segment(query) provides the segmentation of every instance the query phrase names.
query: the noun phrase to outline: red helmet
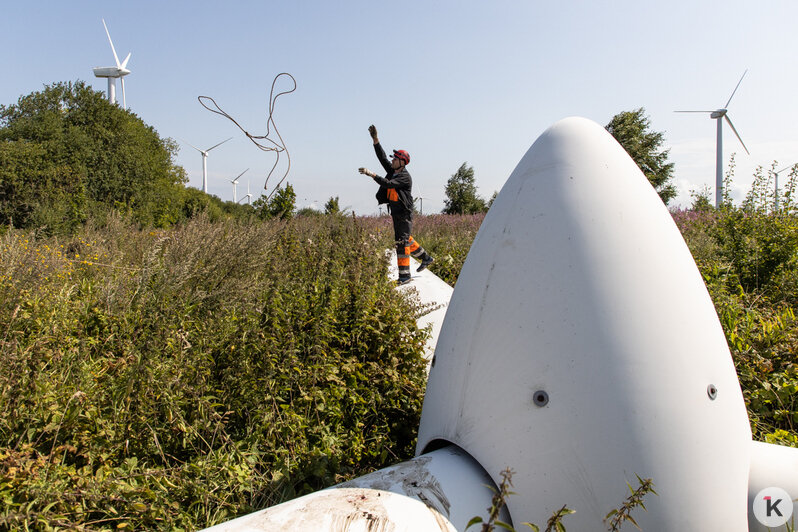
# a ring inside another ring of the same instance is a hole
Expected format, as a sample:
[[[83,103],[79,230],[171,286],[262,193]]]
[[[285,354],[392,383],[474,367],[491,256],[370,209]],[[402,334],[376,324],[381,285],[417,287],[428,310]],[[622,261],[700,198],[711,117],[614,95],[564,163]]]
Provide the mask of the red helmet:
[[[410,160],[410,158],[409,153],[404,150],[393,150],[393,157],[399,159],[403,161],[405,165],[409,164]]]

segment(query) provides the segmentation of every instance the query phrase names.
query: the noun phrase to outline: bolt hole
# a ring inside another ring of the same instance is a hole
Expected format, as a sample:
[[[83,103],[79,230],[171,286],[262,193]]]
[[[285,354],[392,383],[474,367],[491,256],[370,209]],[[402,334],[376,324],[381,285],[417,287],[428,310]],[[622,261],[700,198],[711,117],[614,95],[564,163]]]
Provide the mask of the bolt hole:
[[[707,393],[710,399],[714,400],[717,396],[718,391],[716,386],[714,384],[710,384],[707,388]]]
[[[545,406],[549,401],[549,397],[547,392],[541,390],[537,391],[533,394],[533,401],[536,406],[541,407]]]

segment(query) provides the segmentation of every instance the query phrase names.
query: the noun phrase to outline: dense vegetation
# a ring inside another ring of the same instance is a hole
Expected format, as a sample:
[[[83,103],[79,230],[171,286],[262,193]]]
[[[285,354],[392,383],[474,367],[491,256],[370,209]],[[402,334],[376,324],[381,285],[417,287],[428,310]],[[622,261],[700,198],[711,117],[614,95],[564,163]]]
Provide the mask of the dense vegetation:
[[[415,328],[416,308],[394,291],[385,274],[387,223],[327,215],[285,222],[213,222],[201,217],[167,231],[143,230],[112,217],[104,227],[88,226],[70,238],[35,238],[31,232],[9,231],[0,240],[0,346],[3,368],[0,379],[0,529],[66,527],[194,529],[298,495],[412,456],[425,379],[421,354],[426,335]]]

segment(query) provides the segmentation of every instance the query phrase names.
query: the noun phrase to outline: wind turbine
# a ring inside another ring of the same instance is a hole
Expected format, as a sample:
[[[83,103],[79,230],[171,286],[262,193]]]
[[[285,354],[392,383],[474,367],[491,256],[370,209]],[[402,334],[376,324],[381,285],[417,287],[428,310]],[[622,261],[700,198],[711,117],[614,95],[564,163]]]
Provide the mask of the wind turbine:
[[[247,193],[245,197],[248,205],[251,205],[251,199],[252,195],[250,192],[250,182],[248,179],[247,186]]]
[[[774,210],[777,211],[779,210],[779,196],[778,189],[779,191],[778,182],[778,177],[780,173],[786,170],[793,168],[795,164],[784,167],[780,170],[772,172],[775,178],[774,185],[774,195],[775,197]]]
[[[248,168],[245,170],[230,182],[233,184],[233,199],[234,203],[237,203],[236,186],[240,177],[250,169]]]
[[[126,68],[127,63],[130,58],[131,53],[128,54],[124,61],[120,63],[104,19],[103,23],[115,60],[116,66],[104,67],[95,67],[93,70],[95,76],[101,78],[108,78],[107,98],[110,103],[116,103],[115,88],[115,81],[118,77],[120,79],[123,101],[123,109],[126,109],[125,90],[124,77],[132,72]]]
[[[203,192],[207,193],[207,159],[209,151],[232,139],[231,137],[205,150],[203,150],[187,142],[185,143],[201,153],[202,157],[203,175]]]
[[[722,119],[725,119],[740,142],[747,153],[750,154],[748,150],[730,119],[727,114],[729,105],[741,82],[747,72],[747,69],[741,77],[736,86],[729,99],[724,107],[713,111],[675,111],[685,113],[710,113],[710,118],[715,119],[717,123],[716,158],[716,207],[719,207],[722,202],[723,194],[723,174],[722,141]]]

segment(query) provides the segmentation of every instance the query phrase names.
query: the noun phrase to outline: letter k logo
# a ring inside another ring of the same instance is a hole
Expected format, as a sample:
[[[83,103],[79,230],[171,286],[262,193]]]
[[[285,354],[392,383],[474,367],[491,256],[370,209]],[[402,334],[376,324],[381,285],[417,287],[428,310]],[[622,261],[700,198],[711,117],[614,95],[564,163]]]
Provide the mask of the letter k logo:
[[[778,499],[772,504],[772,496],[765,496],[764,499],[766,502],[766,514],[769,518],[774,513],[780,517],[783,516],[781,512],[778,507],[779,503],[781,503],[783,499]]]
[[[769,487],[759,491],[752,501],[752,510],[754,515],[758,522],[770,528],[780,527],[789,521],[793,514],[794,506],[794,501],[792,496],[788,492],[781,488],[775,487]]]

